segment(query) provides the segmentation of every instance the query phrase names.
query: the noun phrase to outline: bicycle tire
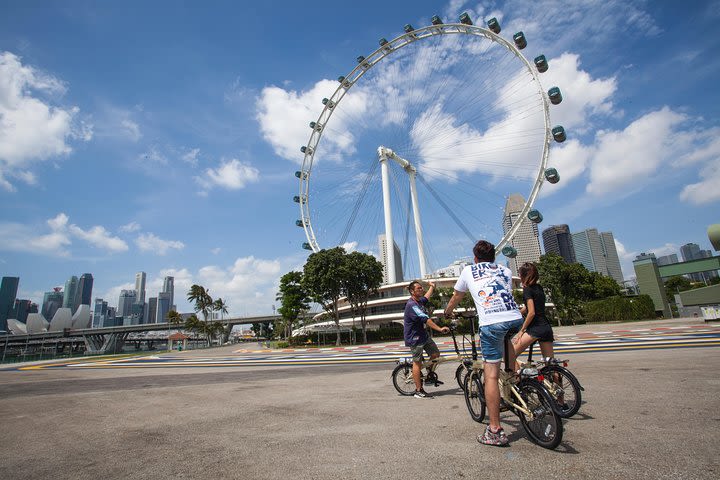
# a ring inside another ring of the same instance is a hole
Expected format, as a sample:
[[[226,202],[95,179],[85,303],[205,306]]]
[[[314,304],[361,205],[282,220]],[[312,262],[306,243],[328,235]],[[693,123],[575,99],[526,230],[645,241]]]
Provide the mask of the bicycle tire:
[[[469,370],[462,362],[458,367],[455,373],[455,377],[458,384],[460,388],[464,391],[465,387],[465,378],[468,376]]]
[[[547,365],[539,371],[545,376],[545,382],[549,382],[552,384],[548,388],[555,401],[556,411],[561,418],[570,418],[578,412],[582,402],[581,388],[578,380],[568,369],[559,365]],[[556,392],[553,386],[559,384],[560,392]],[[558,398],[561,394],[563,398]]]
[[[471,372],[465,377],[464,386],[464,395],[467,407],[471,417],[474,421],[479,423],[484,420],[486,411],[486,404],[484,396],[484,386],[482,380],[482,372]]]
[[[563,428],[562,420],[553,407],[554,401],[545,387],[538,381],[534,379],[523,379],[518,385],[518,389],[528,408],[533,414],[534,418],[530,421],[522,411],[518,410],[517,413],[526,432],[533,442],[547,449],[554,449],[562,442]]]
[[[396,366],[391,375],[394,387],[402,396],[412,396],[415,392],[415,384],[412,375],[412,365],[404,364],[400,364]]]

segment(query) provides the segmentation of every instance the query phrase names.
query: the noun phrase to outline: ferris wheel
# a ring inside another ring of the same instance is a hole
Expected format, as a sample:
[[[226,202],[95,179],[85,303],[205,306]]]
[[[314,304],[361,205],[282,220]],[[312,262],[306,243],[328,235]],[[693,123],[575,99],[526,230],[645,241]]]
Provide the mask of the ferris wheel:
[[[498,251],[512,259],[518,252],[509,242],[525,220],[540,223],[543,215],[533,207],[544,182],[558,183],[558,171],[548,166],[550,143],[566,141],[565,128],[550,124],[550,107],[563,101],[558,86],[545,91],[539,76],[550,68],[544,54],[529,62],[521,51],[528,46],[523,32],[514,33],[511,42],[500,36],[501,26],[495,18],[489,20],[486,27],[476,26],[465,12],[456,23],[445,23],[437,16],[432,17],[431,25],[417,29],[405,24],[404,33],[391,40],[380,39],[379,48],[366,56],[357,57],[357,66],[339,79],[335,92],[323,99],[320,117],[308,124],[311,130],[308,142],[300,148],[303,158],[301,169],[294,174],[299,180],[299,194],[293,198],[301,210],[296,225],[303,228],[307,239],[302,248],[314,251],[341,245],[372,252],[377,251],[379,238],[383,236],[388,264],[395,264],[397,243],[405,246],[405,263],[415,256],[407,254],[408,245],[418,245],[418,265],[404,265],[405,271],[415,269],[421,276],[454,256],[465,256],[478,238],[491,238]],[[510,229],[502,229],[502,206],[512,192],[521,192],[524,203]]]

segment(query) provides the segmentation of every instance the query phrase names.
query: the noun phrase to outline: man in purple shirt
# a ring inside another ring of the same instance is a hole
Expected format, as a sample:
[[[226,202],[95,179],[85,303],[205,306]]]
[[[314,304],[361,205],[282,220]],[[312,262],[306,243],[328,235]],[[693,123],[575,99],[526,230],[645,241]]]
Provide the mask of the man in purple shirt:
[[[430,319],[426,309],[426,305],[434,290],[435,284],[429,281],[429,288],[426,293],[419,281],[412,281],[408,287],[411,297],[406,304],[404,312],[404,333],[405,345],[410,347],[413,360],[413,377],[416,388],[414,398],[427,398],[432,397],[422,388],[421,370],[423,351],[427,352],[431,360],[439,357],[440,353],[436,344],[428,335],[425,328],[426,325],[435,330],[442,333],[450,332],[447,327],[439,327]]]

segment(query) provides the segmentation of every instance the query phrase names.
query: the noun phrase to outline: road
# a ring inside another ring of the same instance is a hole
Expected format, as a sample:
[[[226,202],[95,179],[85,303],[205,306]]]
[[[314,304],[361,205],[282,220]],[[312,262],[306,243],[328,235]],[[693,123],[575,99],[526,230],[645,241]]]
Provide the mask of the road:
[[[652,343],[653,328],[673,328],[660,335],[677,338],[678,345],[652,348],[579,351],[569,354],[570,365],[585,387],[583,406],[577,416],[565,421],[564,441],[555,452],[531,444],[513,414],[504,413],[502,418],[511,441],[510,448],[483,447],[474,440],[483,427],[469,418],[460,389],[452,382],[453,363],[440,366],[440,376],[448,382],[435,390],[432,400],[398,396],[390,382],[391,361],[269,365],[233,364],[228,359],[253,356],[234,347],[189,353],[190,365],[162,365],[162,355],[151,367],[126,365],[66,366],[46,363],[42,368],[0,370],[0,424],[3,430],[0,458],[4,478],[149,478],[289,478],[476,478],[482,475],[511,478],[717,478],[720,473],[717,451],[720,446],[720,349],[713,345],[676,348],[712,336],[713,326],[687,323],[670,325],[653,324],[647,335],[634,331],[621,338],[638,337]],[[591,328],[576,328],[575,337],[600,344],[618,334],[589,335]],[[607,332],[645,330],[644,325],[615,326]],[[274,355],[301,356],[308,353],[279,352]]]

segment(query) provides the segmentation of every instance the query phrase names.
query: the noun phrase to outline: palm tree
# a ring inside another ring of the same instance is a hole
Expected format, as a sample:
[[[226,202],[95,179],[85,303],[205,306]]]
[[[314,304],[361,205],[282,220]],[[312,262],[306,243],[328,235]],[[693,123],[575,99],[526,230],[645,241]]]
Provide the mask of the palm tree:
[[[228,314],[227,303],[221,298],[217,298],[213,303],[213,310],[219,312],[221,316],[221,326],[224,319],[224,314]],[[222,335],[223,334],[223,344],[227,341],[231,332],[231,328],[229,324],[223,327]]]
[[[188,302],[194,303],[194,308],[196,312],[201,312],[203,316],[204,321],[207,322],[207,318],[210,312],[214,309],[213,304],[213,299],[209,294],[209,290],[207,290],[202,286],[195,284],[191,286],[191,288],[187,295]]]

